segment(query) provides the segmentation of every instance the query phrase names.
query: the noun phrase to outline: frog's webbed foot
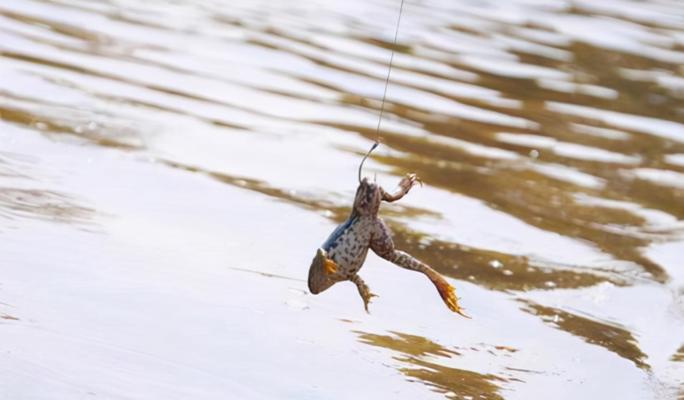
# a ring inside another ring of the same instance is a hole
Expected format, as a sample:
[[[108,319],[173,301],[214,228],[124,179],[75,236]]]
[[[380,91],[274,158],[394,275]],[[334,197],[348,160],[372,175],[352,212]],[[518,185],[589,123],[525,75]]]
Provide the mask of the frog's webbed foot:
[[[368,308],[371,298],[378,296],[373,294],[363,280],[358,275],[354,275],[351,280],[357,287],[359,293],[364,303],[365,312],[369,312]]]
[[[414,173],[409,173],[403,178],[402,179],[399,184],[399,187],[406,192],[408,192],[411,188],[417,184],[420,184],[422,187],[422,180]]]
[[[319,248],[314,261],[319,263],[323,272],[328,275],[336,274],[337,270],[337,265],[332,259],[328,258],[327,253],[323,249]]]
[[[366,312],[369,313],[368,304],[369,306],[371,298],[376,297],[378,297],[378,295],[368,292],[364,294],[362,294],[362,298],[364,302],[364,307]]]
[[[391,193],[383,192],[382,200],[390,202],[396,201],[400,199],[408,193],[415,185],[420,183],[422,186],[422,181],[413,173],[409,173],[399,182],[398,189],[395,193]]]
[[[337,271],[337,264],[332,260],[328,258],[325,258],[323,265],[324,271],[329,275],[335,274]]]
[[[452,286],[443,278],[440,277],[432,280],[439,293],[444,302],[450,310],[459,314],[467,318],[471,318],[463,312],[463,309],[459,307],[453,286]]]

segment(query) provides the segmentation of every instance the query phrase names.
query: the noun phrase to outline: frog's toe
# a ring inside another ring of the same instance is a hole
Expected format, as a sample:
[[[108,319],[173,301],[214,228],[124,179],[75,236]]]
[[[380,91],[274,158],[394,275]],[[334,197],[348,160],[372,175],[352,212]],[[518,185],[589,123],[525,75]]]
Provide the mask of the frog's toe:
[[[407,173],[407,178],[410,184],[410,187],[416,186],[418,184],[423,185],[422,179],[419,177],[414,173],[409,173],[408,175]]]
[[[367,293],[364,297],[363,295],[364,307],[366,312],[369,313],[368,305],[370,304],[372,298],[374,297],[378,297],[378,295],[371,293]]]
[[[330,275],[336,273],[337,271],[337,265],[333,260],[326,258],[324,261],[323,266],[326,273]]]
[[[401,181],[399,185],[403,190],[407,192],[413,188],[415,186],[419,184],[422,186],[422,181],[416,174],[412,173],[408,173]]]
[[[454,289],[451,285],[446,282],[441,282],[436,285],[439,293],[447,307],[452,311],[457,313],[467,318],[471,318],[465,314],[458,304]]]

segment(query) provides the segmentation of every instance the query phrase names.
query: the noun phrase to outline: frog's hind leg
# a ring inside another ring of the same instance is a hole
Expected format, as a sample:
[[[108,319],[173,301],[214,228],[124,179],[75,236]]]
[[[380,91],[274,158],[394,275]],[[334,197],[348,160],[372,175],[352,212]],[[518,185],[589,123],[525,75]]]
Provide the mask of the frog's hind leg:
[[[337,264],[333,260],[329,258],[325,250],[319,248],[316,253],[309,269],[308,280],[308,285],[309,289],[312,294],[317,294],[327,289],[338,281],[335,278],[338,268]]]
[[[364,302],[364,307],[367,313],[368,311],[368,305],[372,297],[377,297],[377,295],[371,293],[369,288],[359,275],[353,275],[350,279],[356,286],[360,295]]]
[[[391,232],[382,220],[378,218],[371,242],[371,249],[379,256],[387,260],[400,267],[411,270],[423,273],[430,279],[435,286],[444,302],[449,309],[465,317],[469,318],[458,305],[457,298],[453,287],[448,283],[444,277],[429,266],[405,252],[401,251],[395,249],[391,236]]]
[[[448,283],[444,277],[433,269],[407,253],[395,249],[391,254],[384,258],[401,267],[423,273],[432,281],[444,302],[450,310],[470,319],[470,317],[465,314],[458,304],[454,288]]]

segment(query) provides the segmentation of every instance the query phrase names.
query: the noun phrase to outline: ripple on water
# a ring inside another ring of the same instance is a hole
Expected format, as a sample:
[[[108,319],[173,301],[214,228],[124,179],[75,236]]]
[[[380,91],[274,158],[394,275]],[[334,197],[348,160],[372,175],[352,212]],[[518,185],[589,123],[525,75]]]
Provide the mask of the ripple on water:
[[[476,372],[442,365],[438,360],[459,356],[458,352],[444,347],[427,339],[422,337],[398,332],[394,332],[390,335],[381,335],[356,331],[359,336],[359,341],[366,344],[391,350],[400,355],[394,357],[399,363],[406,366],[399,367],[399,371],[408,377],[423,382],[434,390],[445,395],[449,398],[476,398],[496,400],[504,399],[500,393],[500,385],[508,381],[506,378],[491,374],[483,374]]]
[[[629,330],[613,323],[609,323],[574,314],[558,309],[524,301],[522,310],[538,316],[547,324],[556,328],[572,334],[591,344],[601,346],[614,353],[633,362],[637,367],[647,370],[652,369],[646,361],[647,357],[639,347],[637,341]]]
[[[684,118],[683,99],[684,7],[677,1],[468,1],[407,2],[397,44],[392,44],[397,4],[359,1],[277,3],[248,1],[98,2],[83,0],[2,0],[0,10],[0,228],[59,222],[59,229],[78,229],[97,218],[84,188],[62,186],[55,165],[42,165],[34,145],[14,147],[14,139],[36,137],[63,145],[60,155],[41,149],[68,168],[75,154],[96,154],[95,149],[136,156],[141,165],[153,159],[170,174],[185,174],[187,179],[233,186],[246,195],[261,196],[299,207],[301,212],[325,216],[324,225],[339,222],[348,216],[358,160],[375,138],[390,50],[396,51],[380,135],[383,144],[368,162],[366,175],[377,173],[383,186],[412,170],[432,189],[414,192],[398,205],[381,210],[395,234],[396,246],[415,254],[451,279],[472,281],[478,290],[516,302],[519,296],[538,296],[511,315],[513,332],[526,321],[541,319],[540,330],[581,339],[576,350],[579,356],[599,349],[629,361],[615,366],[619,377],[647,371],[659,380],[676,383],[659,368],[662,353],[638,342],[659,342],[653,332],[622,320],[608,321],[574,312],[572,294],[563,308],[540,305],[554,293],[595,293],[607,282],[619,293],[646,284],[669,295],[681,283],[682,223],[684,216]],[[442,347],[430,338],[395,332],[376,334],[357,332],[360,342],[390,350],[406,378],[420,381],[447,397],[500,399],[528,360],[511,351],[516,367],[494,358],[495,374],[453,366],[467,349]],[[311,318],[319,304],[297,300],[282,303]],[[243,267],[272,277],[282,276],[279,263]],[[282,265],[300,259],[300,250],[283,249]],[[264,238],[246,235],[236,248],[247,249]],[[299,236],[307,227],[288,226],[288,236]],[[126,186],[113,176],[102,176],[102,183]],[[169,187],[162,197],[177,198],[179,188]],[[666,357],[681,365],[683,350]],[[541,370],[539,382],[558,382]],[[577,388],[564,381],[563,389],[572,396]],[[672,313],[667,325],[677,327],[678,313]],[[602,374],[586,364],[589,377]],[[577,366],[553,359],[569,371]],[[600,315],[625,315],[614,308]],[[269,230],[285,229],[274,223]]]

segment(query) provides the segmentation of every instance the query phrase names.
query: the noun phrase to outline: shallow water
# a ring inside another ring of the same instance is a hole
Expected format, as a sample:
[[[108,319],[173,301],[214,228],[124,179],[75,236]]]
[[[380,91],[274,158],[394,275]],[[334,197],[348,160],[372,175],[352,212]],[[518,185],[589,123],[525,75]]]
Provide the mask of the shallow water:
[[[406,1],[397,46],[392,43],[399,1],[171,1],[3,0],[0,4],[0,352],[0,399],[117,398],[412,398],[507,399],[556,398],[684,399],[684,5],[677,0],[623,1]],[[373,142],[390,50],[396,51],[381,133],[382,143],[364,171],[389,189],[407,172],[416,172],[425,182],[397,204],[384,206],[382,214],[395,234],[395,243],[449,277],[472,321],[450,314],[426,279],[370,256],[361,274],[377,295],[367,316],[352,285],[340,284],[318,296],[307,295],[305,277],[315,249],[349,212],[359,159]]]

